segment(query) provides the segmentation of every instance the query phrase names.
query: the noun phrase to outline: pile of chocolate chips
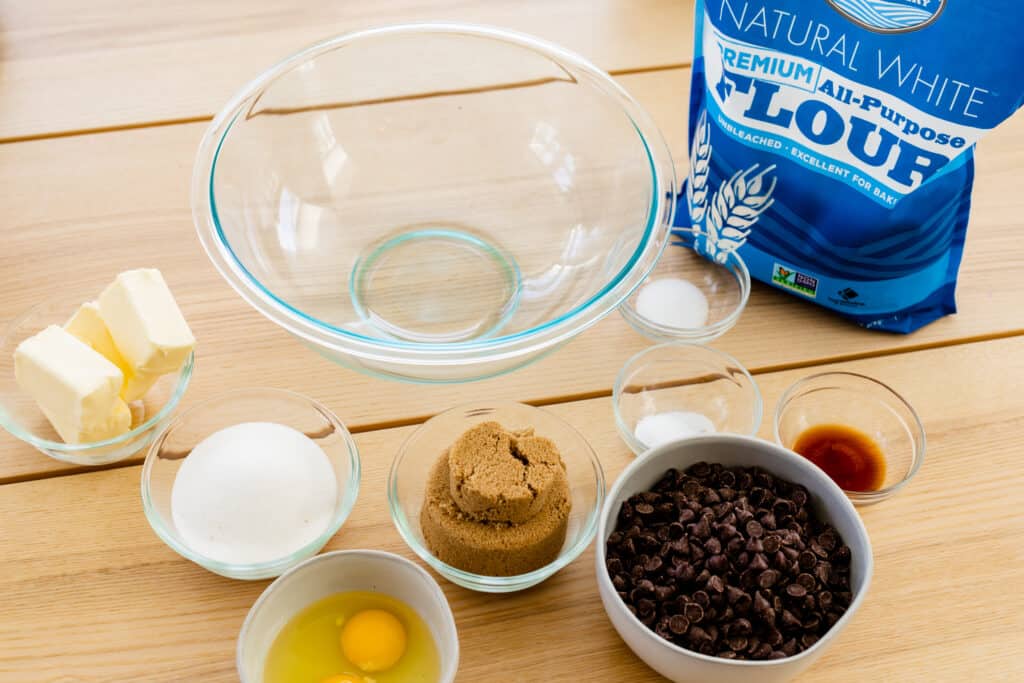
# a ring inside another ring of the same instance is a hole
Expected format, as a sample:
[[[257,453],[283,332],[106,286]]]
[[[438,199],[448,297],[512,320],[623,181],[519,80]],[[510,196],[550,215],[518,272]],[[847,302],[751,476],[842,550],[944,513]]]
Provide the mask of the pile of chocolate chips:
[[[731,467],[700,462],[681,472],[669,469],[651,491],[637,494],[621,505],[617,527],[607,540],[606,568],[619,596],[640,621],[665,639],[691,650],[730,659],[773,659],[791,656],[813,645],[843,614],[851,602],[850,573],[851,552],[834,528],[816,518],[805,487],[785,481],[757,468]]]

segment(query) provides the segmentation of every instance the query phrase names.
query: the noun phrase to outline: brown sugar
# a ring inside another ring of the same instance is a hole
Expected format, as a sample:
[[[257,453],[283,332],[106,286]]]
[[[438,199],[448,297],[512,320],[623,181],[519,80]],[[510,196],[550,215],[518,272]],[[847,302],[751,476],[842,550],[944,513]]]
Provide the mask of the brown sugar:
[[[553,443],[528,431],[515,433],[504,430],[496,423],[485,423],[470,430],[436,461],[429,475],[420,521],[426,544],[437,557],[451,566],[473,573],[490,576],[510,576],[538,569],[554,560],[564,544],[571,505],[571,497],[563,463]],[[479,513],[465,510],[459,501],[467,498],[467,490]],[[518,462],[519,469],[507,466],[506,457],[511,457]],[[456,499],[453,483],[461,485],[461,495]],[[512,455],[512,442],[523,461]],[[458,462],[459,475],[453,472],[452,462]],[[452,456],[457,447],[461,449],[457,457]],[[521,521],[494,518],[513,517]]]
[[[549,439],[535,436],[532,429],[514,433],[506,431],[497,422],[484,422],[467,431],[450,447],[448,458],[451,495],[462,511],[480,520],[503,521],[521,524],[534,517],[545,505],[558,473],[565,471],[557,449]]]

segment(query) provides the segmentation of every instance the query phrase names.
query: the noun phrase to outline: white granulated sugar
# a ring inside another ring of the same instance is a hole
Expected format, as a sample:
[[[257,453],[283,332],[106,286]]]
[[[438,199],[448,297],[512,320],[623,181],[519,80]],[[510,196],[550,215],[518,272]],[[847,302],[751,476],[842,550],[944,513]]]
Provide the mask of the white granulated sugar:
[[[318,445],[303,433],[285,425],[266,422],[254,422],[235,425],[216,432],[199,443],[184,460],[175,478],[171,499],[172,519],[181,537],[188,547],[208,558],[224,563],[241,564],[263,563],[283,558],[313,541],[328,528],[334,513],[338,492],[336,478],[328,457]]]
[[[708,320],[709,310],[708,300],[700,289],[689,281],[677,278],[664,278],[649,282],[641,289],[636,301],[636,311],[643,318],[660,326],[683,329],[697,329],[705,326]]]
[[[640,419],[636,425],[634,433],[637,439],[648,447],[652,448],[676,440],[704,433],[712,433],[716,431],[713,422],[703,414],[689,411],[670,411],[646,416]]]

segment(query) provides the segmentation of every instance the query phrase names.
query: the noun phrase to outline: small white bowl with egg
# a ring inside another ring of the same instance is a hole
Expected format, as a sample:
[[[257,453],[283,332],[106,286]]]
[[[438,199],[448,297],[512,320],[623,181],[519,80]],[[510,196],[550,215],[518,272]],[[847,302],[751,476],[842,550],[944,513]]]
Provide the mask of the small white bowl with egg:
[[[343,423],[321,404],[299,394],[277,389],[246,389],[210,399],[181,414],[158,435],[149,450],[142,471],[142,496],[145,515],[156,534],[178,554],[217,574],[231,578],[251,580],[272,578],[320,551],[346,520],[355,502],[360,482],[360,463],[356,445]]]
[[[381,593],[396,599],[416,612],[429,629],[437,651],[440,668],[437,683],[453,683],[458,668],[460,652],[455,620],[444,593],[437,582],[422,568],[406,558],[390,553],[372,550],[347,550],[330,552],[311,559],[288,571],[268,586],[250,609],[239,634],[236,653],[239,678],[242,683],[263,683],[267,656],[278,635],[287,623],[309,605],[335,594],[355,591]]]

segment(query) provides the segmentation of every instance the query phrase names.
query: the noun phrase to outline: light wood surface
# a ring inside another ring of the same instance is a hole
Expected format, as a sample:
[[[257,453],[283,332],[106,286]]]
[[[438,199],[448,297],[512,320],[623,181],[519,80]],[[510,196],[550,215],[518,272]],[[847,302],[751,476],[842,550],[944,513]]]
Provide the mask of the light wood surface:
[[[872,541],[877,566],[867,601],[832,649],[801,681],[1012,681],[1024,678],[1024,662],[1007,654],[1024,650],[1024,617],[1014,588],[1020,577],[1024,518],[1014,512],[1024,475],[1017,462],[1024,433],[1024,399],[1017,382],[1024,370],[1024,339],[1016,338],[857,361],[820,368],[851,370],[875,376],[900,390],[919,410],[930,440],[925,463],[916,479],[894,499],[861,510]],[[140,467],[134,467],[0,486],[0,588],[5,612],[0,624],[0,681],[232,681],[234,640],[248,608],[267,582],[245,583],[220,578],[178,557],[155,537],[142,515],[138,491]],[[458,681],[571,681],[584,665],[590,680],[635,681],[656,679],[623,645],[604,616],[596,589],[592,547],[565,570],[535,589],[509,596],[480,595],[441,581],[456,616],[463,653]],[[361,494],[351,517],[328,549],[375,547],[414,557],[401,541],[388,516],[383,484],[392,456],[414,426],[370,432],[356,436],[364,468]],[[632,458],[614,428],[609,398],[563,403],[549,408],[589,437],[611,482]],[[767,406],[774,406],[783,389],[806,373],[798,370],[764,374],[758,378]],[[770,418],[760,432],[770,436]]]
[[[195,239],[188,197],[193,158],[207,121],[242,83],[286,54],[334,33],[383,24],[427,19],[477,21],[524,31],[565,44],[609,71],[651,112],[671,147],[680,177],[686,172],[686,115],[692,42],[692,0],[383,0],[379,2],[292,3],[281,0],[148,2],[41,0],[0,4],[0,206],[5,207],[0,265],[0,326],[42,298],[76,292],[87,298],[120,270],[149,265],[163,269],[199,339],[197,372],[181,407],[233,388],[261,385],[293,389],[323,401],[355,431],[365,467],[360,498],[349,521],[327,548],[373,547],[412,556],[388,519],[383,483],[394,452],[418,422],[453,405],[503,398],[543,404],[575,425],[595,445],[610,484],[632,457],[616,433],[608,397],[615,374],[626,359],[649,344],[615,314],[534,367],[464,387],[415,387],[373,380],[328,363],[251,310],[217,275]],[[1018,513],[1024,474],[1017,461],[1024,436],[1024,306],[1024,242],[1018,238],[1024,200],[1020,190],[1024,119],[1018,115],[979,144],[972,218],[958,290],[959,312],[906,337],[863,331],[775,290],[756,284],[741,322],[714,345],[740,358],[754,372],[766,399],[762,436],[770,437],[772,410],[785,387],[800,377],[832,366],[874,375],[902,391],[920,412],[928,433],[927,462],[912,485],[891,501],[861,510],[874,544],[876,570],[869,598],[846,632],[801,681],[1024,681],[1024,601],[1017,596],[1024,563],[1024,519]],[[0,432],[0,682],[234,681],[234,639],[248,608],[267,582],[243,583],[217,577],[173,554],[150,530],[141,511],[138,458],[101,472],[67,467]],[[658,678],[624,647],[605,617],[596,594],[592,548],[552,579],[531,591],[505,597],[478,595],[441,581],[455,613],[463,652],[459,682],[580,680],[645,681]]]
[[[248,0],[153,2],[102,0],[85,5],[75,0],[35,0],[4,3],[0,10],[0,26],[4,39],[0,52],[4,67],[0,72],[0,140],[31,138],[54,134],[211,117],[245,81],[305,46],[336,34],[382,25],[418,21],[461,21],[491,24],[536,35],[579,52],[606,70],[629,71],[689,63],[692,53],[692,0],[489,0],[480,3],[455,0],[382,0],[371,2],[294,3],[287,0]]]
[[[217,274],[194,237],[189,200],[190,167],[205,124],[193,124],[0,145],[0,202],[7,210],[6,248],[0,251],[0,325],[34,304],[55,295],[77,293],[90,298],[118,271],[144,265],[162,268],[199,340],[196,374],[182,407],[227,390],[255,383],[297,390],[323,400],[354,430],[414,421],[480,395],[543,403],[609,392],[619,366],[649,343],[614,314],[555,354],[527,369],[466,387],[415,387],[376,380],[336,366],[313,353],[249,308]],[[974,208],[958,292],[959,312],[906,337],[860,330],[819,308],[757,283],[739,325],[715,343],[757,372],[880,353],[1017,334],[1024,332],[1024,278],[1018,276],[1024,263],[1024,241],[1015,238],[1014,217],[1024,215],[1024,195],[1017,188],[1021,176],[1013,161],[1024,147],[1024,117],[1010,121],[981,143]],[[619,77],[620,82],[651,112],[673,151],[681,177],[686,167],[685,115],[689,93],[688,68]],[[0,483],[69,469],[0,432]]]

